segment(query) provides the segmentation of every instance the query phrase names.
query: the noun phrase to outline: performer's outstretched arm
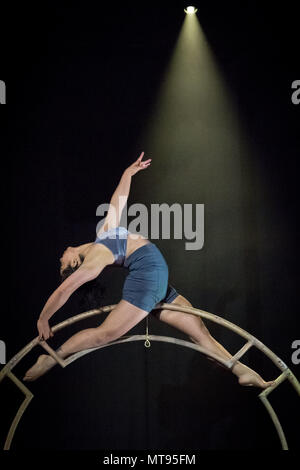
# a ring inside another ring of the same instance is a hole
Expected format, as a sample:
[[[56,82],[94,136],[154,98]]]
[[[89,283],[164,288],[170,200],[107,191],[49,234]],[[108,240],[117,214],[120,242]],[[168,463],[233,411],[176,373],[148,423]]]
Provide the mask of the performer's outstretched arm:
[[[99,253],[98,249],[92,247],[79,268],[63,281],[57,289],[51,294],[43,308],[38,320],[37,325],[40,339],[47,339],[53,335],[49,325],[49,320],[54,314],[57,311],[64,305],[73,293],[83,284],[97,277],[107,265],[111,263],[111,255],[104,252]]]
[[[145,152],[142,152],[138,159],[123,172],[122,176],[118,185],[112,196],[108,213],[101,227],[97,233],[98,237],[102,232],[109,230],[111,228],[119,226],[123,210],[127,202],[130,190],[132,176],[136,174],[139,170],[146,169],[150,165],[151,159],[149,159],[143,162],[142,160]]]

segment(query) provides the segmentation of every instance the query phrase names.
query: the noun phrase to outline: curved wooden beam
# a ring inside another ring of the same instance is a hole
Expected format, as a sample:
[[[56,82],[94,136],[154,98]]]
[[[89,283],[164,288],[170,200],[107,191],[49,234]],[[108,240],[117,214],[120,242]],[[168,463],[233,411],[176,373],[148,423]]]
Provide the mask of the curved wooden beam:
[[[267,410],[271,418],[280,439],[281,445],[284,450],[288,449],[287,442],[282,427],[278,418],[267,397],[279,384],[288,379],[300,396],[300,384],[292,372],[285,363],[259,340],[249,333],[236,325],[214,314],[192,307],[186,307],[179,305],[164,303],[160,303],[155,306],[154,310],[161,309],[173,310],[195,315],[217,323],[233,331],[247,340],[243,347],[227,361],[202,347],[193,343],[175,338],[155,335],[148,335],[148,328],[146,335],[124,336],[117,340],[99,347],[78,352],[70,356],[64,360],[57,356],[54,350],[44,341],[39,341],[38,336],[29,343],[20,351],[4,366],[0,372],[0,383],[5,376],[11,379],[24,394],[25,398],[18,411],[11,425],[4,447],[5,451],[9,449],[17,426],[25,410],[32,399],[33,395],[30,391],[11,371],[36,345],[40,345],[63,367],[65,367],[79,358],[95,350],[114,345],[134,341],[145,340],[145,346],[149,347],[151,341],[159,341],[176,344],[196,350],[204,354],[209,358],[215,360],[230,370],[238,360],[253,346],[257,347],[261,351],[283,372],[276,380],[274,384],[261,392],[258,396]],[[84,312],[68,319],[52,327],[54,333],[72,324],[87,318],[106,312],[110,312],[117,305],[115,304]]]

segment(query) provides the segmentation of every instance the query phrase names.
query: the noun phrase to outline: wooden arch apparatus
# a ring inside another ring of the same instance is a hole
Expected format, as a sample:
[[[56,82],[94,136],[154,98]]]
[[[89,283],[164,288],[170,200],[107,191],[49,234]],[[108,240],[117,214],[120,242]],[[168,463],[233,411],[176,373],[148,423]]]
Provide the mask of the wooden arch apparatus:
[[[117,340],[98,347],[81,351],[73,354],[66,359],[61,359],[46,341],[40,341],[38,336],[29,343],[20,351],[4,366],[0,372],[0,382],[6,377],[12,381],[24,395],[24,399],[19,408],[10,426],[4,446],[4,450],[9,450],[17,427],[26,409],[34,396],[28,388],[12,373],[12,369],[37,345],[43,347],[57,362],[63,368],[79,358],[95,350],[121,343],[127,343],[133,341],[144,341],[145,347],[149,347],[152,341],[156,341],[170,343],[193,349],[218,362],[230,370],[239,359],[252,347],[256,347],[270,359],[281,372],[275,381],[273,385],[263,390],[258,396],[269,414],[278,435],[283,450],[288,450],[288,444],[282,427],[277,415],[268,398],[271,392],[287,379],[300,397],[300,385],[296,377],[284,362],[259,340],[238,326],[214,314],[192,307],[187,307],[165,303],[158,303],[153,310],[162,309],[174,310],[198,316],[214,322],[236,333],[246,340],[245,344],[228,360],[225,360],[195,343],[167,336],[148,335],[148,321],[145,335],[123,336]],[[111,311],[117,305],[110,305],[82,313],[74,316],[52,327],[54,333],[72,324],[99,314]]]

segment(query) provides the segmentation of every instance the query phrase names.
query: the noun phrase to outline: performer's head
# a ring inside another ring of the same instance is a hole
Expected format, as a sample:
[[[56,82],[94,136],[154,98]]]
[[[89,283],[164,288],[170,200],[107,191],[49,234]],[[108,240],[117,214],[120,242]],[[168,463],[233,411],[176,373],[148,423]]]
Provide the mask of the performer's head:
[[[77,248],[73,247],[68,247],[64,252],[61,258],[60,259],[61,268],[60,269],[60,273],[63,280],[73,273],[82,263],[84,259],[84,257],[78,252]]]
[[[97,278],[81,285],[77,290],[77,294],[79,294],[79,306],[85,309],[99,308],[102,304],[102,300],[106,289],[102,284],[101,279],[101,274]],[[84,260],[84,256],[80,254],[77,248],[72,247],[68,247],[64,252],[60,259],[61,269],[60,267],[61,282],[62,282],[78,269]]]

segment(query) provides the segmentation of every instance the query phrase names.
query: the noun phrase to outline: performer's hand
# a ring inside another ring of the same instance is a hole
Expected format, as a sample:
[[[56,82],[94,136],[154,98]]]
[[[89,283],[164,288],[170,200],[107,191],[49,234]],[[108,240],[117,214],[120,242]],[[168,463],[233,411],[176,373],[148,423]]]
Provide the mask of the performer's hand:
[[[152,158],[145,161],[142,161],[144,154],[144,152],[142,152],[139,157],[133,164],[128,167],[126,171],[128,171],[129,172],[131,176],[135,175],[138,171],[143,170],[149,167],[151,163]]]
[[[42,340],[46,340],[50,337],[53,337],[54,335],[49,325],[49,321],[41,318],[39,318],[37,324],[37,326],[39,334],[39,339]]]

